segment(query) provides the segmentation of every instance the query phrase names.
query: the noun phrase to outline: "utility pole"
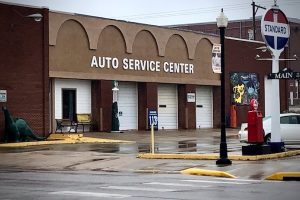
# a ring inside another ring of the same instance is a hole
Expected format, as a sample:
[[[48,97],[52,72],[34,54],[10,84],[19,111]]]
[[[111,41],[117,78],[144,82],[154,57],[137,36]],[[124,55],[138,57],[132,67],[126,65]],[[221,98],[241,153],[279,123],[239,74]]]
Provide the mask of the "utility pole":
[[[256,40],[256,20],[255,18],[258,8],[265,9],[267,8],[258,5],[257,6],[253,0],[252,2],[252,13],[253,17],[252,15],[253,21],[253,40]]]

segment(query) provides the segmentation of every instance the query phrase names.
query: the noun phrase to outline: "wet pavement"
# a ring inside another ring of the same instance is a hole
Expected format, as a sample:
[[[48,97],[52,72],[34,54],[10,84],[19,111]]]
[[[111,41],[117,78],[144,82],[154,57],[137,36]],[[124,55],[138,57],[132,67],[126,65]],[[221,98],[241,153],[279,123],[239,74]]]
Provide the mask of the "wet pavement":
[[[300,156],[296,156],[278,159],[254,161],[233,161],[232,166],[222,167],[217,167],[214,160],[198,160],[152,159],[140,159],[136,158],[138,153],[150,153],[150,131],[129,131],[121,133],[95,133],[89,132],[82,135],[89,137],[107,139],[133,141],[130,143],[93,143],[71,144],[58,144],[9,148],[0,148],[1,161],[0,166],[1,169],[21,170],[51,170],[74,171],[95,171],[118,172],[147,173],[178,173],[182,170],[193,167],[205,169],[226,171],[240,178],[255,179],[261,179],[274,173],[280,171],[296,171],[300,172],[300,165],[299,167]],[[160,153],[202,154],[219,152],[220,136],[220,130],[216,129],[199,129],[201,130],[175,131],[155,131],[155,152]],[[227,129],[227,137],[228,153],[238,154],[241,155],[241,149],[242,145],[239,141],[237,135],[238,129]],[[300,149],[300,146],[290,146],[294,149]]]

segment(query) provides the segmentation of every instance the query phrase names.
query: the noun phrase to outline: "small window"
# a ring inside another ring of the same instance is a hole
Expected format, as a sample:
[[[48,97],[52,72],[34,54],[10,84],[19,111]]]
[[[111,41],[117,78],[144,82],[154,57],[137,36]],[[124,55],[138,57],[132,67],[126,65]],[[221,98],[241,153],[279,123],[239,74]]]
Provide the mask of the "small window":
[[[300,117],[296,116],[284,116],[286,117],[281,117],[280,119],[280,123],[283,124],[299,124],[299,119]]]
[[[280,120],[280,124],[290,124],[289,121],[290,121],[288,116],[284,116],[286,117],[281,117]]]
[[[290,124],[298,124],[297,116],[290,116]]]
[[[296,116],[297,118],[297,124],[300,124],[300,116]]]

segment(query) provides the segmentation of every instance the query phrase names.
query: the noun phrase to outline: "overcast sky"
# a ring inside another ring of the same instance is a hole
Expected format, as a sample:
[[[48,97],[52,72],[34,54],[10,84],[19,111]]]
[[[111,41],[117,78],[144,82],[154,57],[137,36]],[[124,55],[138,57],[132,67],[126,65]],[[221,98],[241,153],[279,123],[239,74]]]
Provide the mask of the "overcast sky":
[[[224,13],[230,20],[249,19],[252,15],[252,0],[0,0],[3,2],[9,2],[40,7],[47,7],[51,10],[58,11],[62,11],[102,17],[135,22],[157,25],[168,25],[207,22],[211,22],[216,21],[216,17],[219,15],[221,8],[224,8]],[[300,19],[300,0],[277,0],[277,3],[282,11],[289,17]],[[256,4],[268,8],[274,4],[274,0],[255,0]],[[264,10],[262,9],[258,9],[257,16],[263,14]]]

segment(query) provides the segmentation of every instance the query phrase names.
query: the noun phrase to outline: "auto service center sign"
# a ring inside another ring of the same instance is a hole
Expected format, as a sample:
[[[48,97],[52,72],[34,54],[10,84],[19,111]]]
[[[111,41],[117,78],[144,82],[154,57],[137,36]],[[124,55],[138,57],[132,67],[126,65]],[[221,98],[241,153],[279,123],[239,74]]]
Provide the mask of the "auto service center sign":
[[[272,50],[279,51],[283,49],[287,43],[290,35],[290,29],[286,15],[278,8],[274,7],[268,10],[267,10],[261,21],[261,28],[262,36],[267,46],[269,46]]]

